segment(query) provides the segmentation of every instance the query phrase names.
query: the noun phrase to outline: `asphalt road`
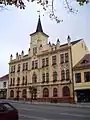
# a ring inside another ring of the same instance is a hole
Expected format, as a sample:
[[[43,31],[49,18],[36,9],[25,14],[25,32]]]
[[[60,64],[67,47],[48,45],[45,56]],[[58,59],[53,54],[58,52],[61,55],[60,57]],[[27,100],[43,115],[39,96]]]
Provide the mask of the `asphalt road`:
[[[32,104],[18,103],[12,103],[19,111],[20,120],[90,120],[90,108],[86,108],[72,107],[61,106],[49,105]]]

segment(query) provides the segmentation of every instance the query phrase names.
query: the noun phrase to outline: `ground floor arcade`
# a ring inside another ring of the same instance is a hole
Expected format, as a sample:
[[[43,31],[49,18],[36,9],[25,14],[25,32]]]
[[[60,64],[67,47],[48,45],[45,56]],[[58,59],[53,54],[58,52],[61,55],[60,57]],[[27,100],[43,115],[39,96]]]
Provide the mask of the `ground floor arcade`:
[[[8,99],[16,99],[20,100],[18,99],[27,100],[31,100],[42,101],[46,102],[44,101],[53,102],[72,102],[73,100],[73,95],[72,86],[70,85],[61,85],[63,86],[57,85],[49,86],[45,85],[47,86],[34,86],[26,87],[20,88],[22,87],[14,88],[10,88],[8,91]]]

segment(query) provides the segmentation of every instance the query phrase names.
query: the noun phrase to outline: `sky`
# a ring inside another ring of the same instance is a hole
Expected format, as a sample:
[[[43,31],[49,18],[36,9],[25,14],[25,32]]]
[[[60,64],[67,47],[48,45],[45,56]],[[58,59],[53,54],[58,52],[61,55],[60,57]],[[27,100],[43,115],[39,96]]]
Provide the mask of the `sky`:
[[[89,38],[90,40],[90,4],[86,5],[85,5],[81,7],[74,2],[72,3],[73,7],[78,9],[78,13],[77,14],[69,13],[67,9],[65,9],[65,7],[64,3],[60,1],[56,1],[55,6],[56,10],[56,14],[62,19],[63,19],[63,22],[58,24],[54,21],[51,20],[48,15],[48,12],[46,12],[42,11],[41,7],[38,5],[34,3],[26,3],[26,8],[25,10],[21,10],[16,8],[13,6],[12,7],[8,6],[7,9],[7,10],[0,11],[0,69],[0,77],[8,73],[9,66],[8,65],[10,58],[10,54],[12,54],[15,59],[15,56],[17,51],[20,55],[23,49],[26,55],[28,51],[28,49],[30,46],[30,37],[29,35],[34,32],[35,32],[37,24],[39,12],[38,14],[37,11],[40,10],[41,21],[43,29],[44,32],[49,35],[49,41],[56,44],[57,38],[59,38],[61,43],[63,44],[63,43],[67,42],[67,36],[70,35],[72,41],[83,38],[85,42],[89,49],[90,49]],[[43,15],[44,13],[44,17]]]

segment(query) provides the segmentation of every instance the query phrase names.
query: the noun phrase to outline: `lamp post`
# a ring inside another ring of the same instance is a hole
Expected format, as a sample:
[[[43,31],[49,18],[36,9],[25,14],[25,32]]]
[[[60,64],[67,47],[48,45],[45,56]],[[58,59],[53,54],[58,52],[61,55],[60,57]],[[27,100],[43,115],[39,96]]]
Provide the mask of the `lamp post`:
[[[33,86],[29,86],[29,93],[31,93],[31,102],[32,104],[33,96],[33,91],[34,87]]]
[[[18,87],[17,94],[17,99],[18,101],[20,97],[19,94],[21,92]]]

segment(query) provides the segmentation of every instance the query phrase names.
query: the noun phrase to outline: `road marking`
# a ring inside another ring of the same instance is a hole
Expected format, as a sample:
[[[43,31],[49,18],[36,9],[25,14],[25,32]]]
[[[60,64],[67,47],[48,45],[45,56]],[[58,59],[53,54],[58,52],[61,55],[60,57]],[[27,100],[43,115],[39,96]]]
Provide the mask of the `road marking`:
[[[20,110],[24,110],[28,111],[32,110],[36,110],[37,109],[29,108],[17,108]]]
[[[73,116],[78,117],[85,117],[85,118],[89,116],[87,116],[78,114],[68,113],[60,113],[60,115],[66,115],[71,116],[75,117]]]
[[[51,119],[47,119],[42,117],[32,116],[26,115],[22,114],[24,115],[21,114],[18,116],[31,119],[32,118],[38,120],[53,120]]]

